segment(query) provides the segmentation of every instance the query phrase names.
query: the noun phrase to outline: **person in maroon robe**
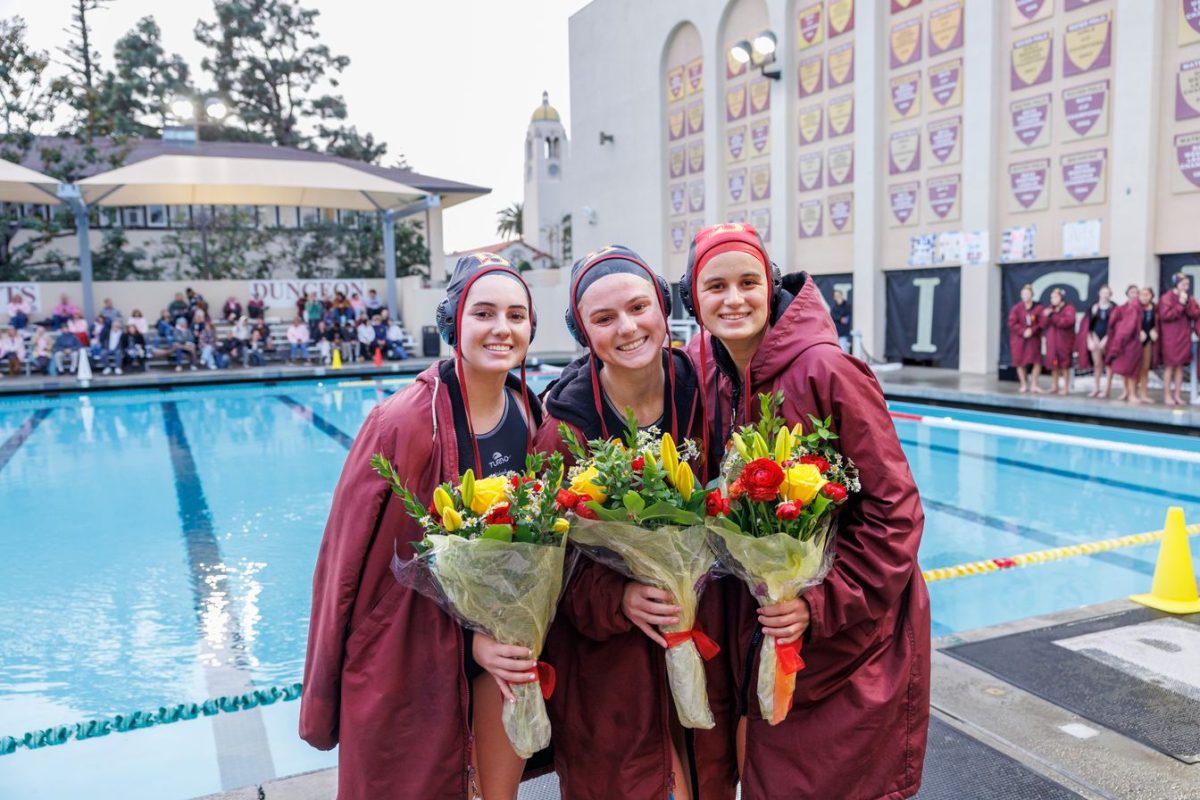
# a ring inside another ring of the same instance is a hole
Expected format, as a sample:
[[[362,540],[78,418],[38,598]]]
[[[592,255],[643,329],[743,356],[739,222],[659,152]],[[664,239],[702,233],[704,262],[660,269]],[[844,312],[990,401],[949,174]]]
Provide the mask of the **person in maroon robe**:
[[[1093,371],[1095,387],[1088,397],[1107,398],[1111,390],[1113,372],[1105,366],[1104,355],[1107,345],[1112,317],[1117,307],[1112,303],[1112,293],[1109,285],[1102,285],[1098,291],[1098,301],[1090,306],[1081,318],[1079,330],[1076,340],[1076,354],[1080,368],[1090,363]]]
[[[1154,289],[1150,287],[1144,287],[1139,290],[1139,323],[1138,334],[1140,345],[1140,360],[1136,386],[1138,402],[1145,404],[1154,403],[1148,394],[1149,372],[1158,367],[1159,361],[1161,337],[1159,318]]]
[[[588,558],[578,565],[548,637],[545,652],[558,671],[558,684],[549,704],[556,767],[564,800],[665,800],[731,800],[735,795],[734,725],[727,654],[719,653],[705,664],[711,705],[717,725],[711,730],[685,730],[677,723],[667,681],[663,639],[656,626],[675,623],[679,611],[668,592],[639,584]],[[546,416],[534,444],[539,450],[562,452],[569,464],[572,458],[558,429],[562,422],[582,441],[620,436],[626,428],[625,409],[632,409],[641,427],[654,426],[678,439],[701,435],[697,379],[691,362],[683,350],[665,349],[671,295],[667,284],[634,252],[615,245],[584,257],[572,267],[567,326],[588,353],[570,364],[544,396]],[[697,627],[713,639],[723,639],[725,579],[707,585],[698,608]]]
[[[433,601],[398,582],[389,568],[394,554],[410,559],[423,532],[369,463],[374,453],[386,456],[418,497],[431,500],[436,485],[456,480],[468,466],[482,477],[523,463],[541,414],[524,385],[524,360],[535,324],[529,290],[509,262],[488,253],[461,258],[438,314],[439,330],[455,348],[455,358],[430,365],[411,385],[370,411],[352,446],[337,486],[317,561],[300,712],[300,737],[321,750],[339,746],[338,800],[393,798],[463,800],[481,791],[487,797],[514,797],[523,767],[500,727],[501,702],[511,695],[510,683],[526,682],[536,667],[526,648],[501,645],[482,633],[469,634]],[[509,373],[520,366],[520,381]]]
[[[1164,368],[1164,402],[1168,405],[1183,405],[1182,392],[1186,369],[1190,365],[1192,356],[1191,336],[1193,328],[1200,322],[1200,305],[1190,293],[1190,278],[1180,271],[1174,277],[1172,290],[1165,292],[1158,305],[1161,334],[1161,357]]]
[[[747,590],[728,593],[731,661],[744,745],[740,750],[742,797],[746,800],[792,797],[896,800],[914,795],[920,788],[929,718],[930,600],[917,559],[924,517],[918,492],[879,385],[868,366],[840,349],[834,327],[812,279],[804,272],[780,278],[753,226],[727,223],[700,230],[692,243],[680,294],[703,331],[689,345],[705,383],[704,397],[720,397],[705,413],[708,440],[721,447],[734,426],[755,421],[759,393],[783,391],[782,416],[809,427],[809,416],[831,417],[840,450],[859,467],[862,490],[840,512],[833,568],[825,580],[796,600],[760,608]],[[797,675],[793,708],[784,721],[773,727],[760,717],[756,701],[757,662],[764,634],[784,645],[803,637],[804,668]]]
[[[1137,404],[1137,392],[1138,376],[1141,370],[1142,348],[1139,336],[1139,329],[1141,321],[1141,310],[1138,298],[1139,290],[1136,285],[1129,285],[1126,291],[1126,301],[1114,311],[1110,320],[1110,331],[1105,352],[1105,362],[1114,373],[1122,377],[1122,393],[1118,400]]]
[[[1007,325],[1010,336],[1010,348],[1011,358],[1019,379],[1021,394],[1031,390],[1037,394],[1042,391],[1038,384],[1041,372],[1041,341],[1042,307],[1034,302],[1033,297],[1034,293],[1031,285],[1027,284],[1020,289],[1020,301],[1011,308],[1007,317]],[[1027,380],[1025,371],[1032,367],[1031,379]]]
[[[1045,365],[1051,374],[1051,393],[1066,395],[1070,393],[1070,373],[1074,348],[1076,316],[1074,306],[1066,302],[1063,290],[1059,287],[1053,287],[1050,294],[1050,305],[1042,310],[1042,328],[1045,333]]]

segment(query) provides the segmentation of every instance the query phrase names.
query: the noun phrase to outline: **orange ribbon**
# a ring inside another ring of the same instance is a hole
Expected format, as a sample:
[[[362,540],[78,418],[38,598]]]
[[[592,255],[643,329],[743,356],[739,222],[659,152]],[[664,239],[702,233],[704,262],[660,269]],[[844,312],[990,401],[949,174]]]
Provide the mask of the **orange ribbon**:
[[[802,640],[798,639],[790,644],[776,644],[776,653],[780,673],[791,675],[805,668],[805,663],[800,654]]]
[[[720,646],[697,627],[689,630],[676,632],[664,632],[663,636],[669,648],[673,648],[688,641],[694,642],[698,652],[705,661],[712,660],[720,651]]]
[[[775,677],[775,684],[773,688],[773,712],[771,724],[776,725],[783,721],[794,702],[795,674],[806,667],[800,655],[801,640],[797,639],[794,643],[775,645],[777,667]]]

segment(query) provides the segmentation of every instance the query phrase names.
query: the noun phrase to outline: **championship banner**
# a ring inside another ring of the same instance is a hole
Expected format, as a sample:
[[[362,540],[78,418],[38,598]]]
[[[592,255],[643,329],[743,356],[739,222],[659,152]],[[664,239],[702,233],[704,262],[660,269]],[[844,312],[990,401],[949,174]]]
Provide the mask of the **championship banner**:
[[[726,108],[726,121],[733,121],[745,117],[747,109],[747,90],[745,84],[726,90],[725,100]]]
[[[748,220],[748,212],[744,209],[728,209],[726,217],[726,222],[734,224],[745,224]]]
[[[819,54],[802,59],[798,66],[798,97],[804,98],[823,91],[824,57]]]
[[[1050,158],[1013,163],[1009,167],[1009,179],[1012,197],[1016,204],[1011,210],[1015,212],[1047,210],[1049,203],[1048,179],[1050,172]]]
[[[750,181],[750,201],[755,202],[770,199],[770,164],[763,164],[757,166],[751,167],[749,175]]]
[[[827,37],[831,39],[854,29],[854,0],[830,0],[827,11],[828,21],[828,30]]]
[[[1027,284],[1033,286],[1035,303],[1048,304],[1050,292],[1055,286],[1063,290],[1066,301],[1075,307],[1079,316],[1099,299],[1099,289],[1109,281],[1109,266],[1107,257],[1007,264],[1001,267],[1000,317],[1001,333],[1000,366],[1012,366],[1006,322],[1008,312],[1020,299],[1021,288]]]
[[[752,158],[758,157],[769,153],[770,135],[770,123],[768,119],[761,119],[750,124],[750,142],[751,150],[750,154]]]
[[[23,298],[29,308],[31,314],[38,314],[42,312],[40,301],[40,286],[36,283],[29,283],[11,282],[9,283],[0,283],[0,308],[7,309],[8,304],[19,298]],[[364,296],[366,292],[359,290],[360,297]]]
[[[798,116],[799,143],[804,146],[821,140],[823,133],[823,106],[820,103],[799,109]]]
[[[668,70],[667,75],[667,97],[668,103],[673,103],[682,99],[685,94],[684,67],[680,66]]]
[[[704,217],[699,217],[688,220],[688,228],[687,233],[689,242],[694,239],[696,234],[704,227],[706,223]]]
[[[688,104],[687,109],[687,128],[689,136],[702,132],[704,128],[704,107],[703,100],[698,100]]]
[[[823,211],[823,201],[819,199],[803,200],[798,206],[799,238],[814,238],[822,235]]]
[[[1195,192],[1200,191],[1200,132],[1178,134],[1174,139],[1174,151],[1177,169],[1173,174],[1172,188],[1175,193]]]
[[[826,307],[833,308],[833,291],[841,291],[845,301],[853,303],[853,273],[823,274],[819,275],[809,274],[809,277],[817,288]]]
[[[1068,25],[1064,34],[1063,61],[1063,76],[1068,77],[1111,66],[1111,28],[1110,17],[1107,13],[1091,17]]]
[[[854,106],[854,97],[852,93],[830,100],[827,111],[828,127],[828,135],[830,139],[853,132],[854,118],[853,112]]]
[[[689,174],[695,174],[703,171],[705,163],[704,150],[704,143],[703,139],[697,139],[688,143],[688,160]]]
[[[917,180],[888,186],[889,203],[892,215],[892,221],[889,227],[903,227],[915,225],[918,221],[917,207],[920,184]]]
[[[1193,294],[1200,285],[1200,253],[1185,253],[1181,254],[1166,254],[1159,256],[1160,264],[1160,295],[1171,290],[1174,286],[1173,277],[1176,273],[1181,272],[1191,277]],[[4,296],[0,292],[0,300]]]
[[[726,129],[726,135],[727,145],[726,160],[730,162],[743,160],[746,154],[746,135],[747,129],[745,125],[740,125]]]
[[[852,216],[853,212],[853,193],[852,192],[830,195],[828,199],[828,214],[831,226],[830,235],[844,234],[853,232]]]
[[[961,267],[886,271],[886,321],[885,356],[888,361],[907,360],[930,363],[939,368],[957,369],[959,360],[961,309]]]
[[[1178,46],[1184,46],[1200,42],[1200,0],[1178,0],[1179,6],[1178,31]]]
[[[684,175],[686,171],[686,148],[681,145],[669,148],[668,164],[669,162],[669,177],[672,179],[678,178]]]
[[[960,115],[955,117],[933,121],[927,124],[927,140],[930,154],[935,161],[941,164],[952,164],[961,162],[961,141],[962,119]]]
[[[937,221],[950,221],[959,219],[960,213],[960,202],[961,174],[956,174],[928,178],[926,182],[929,207]]]
[[[672,217],[681,215],[685,212],[687,191],[685,183],[673,183],[668,186],[669,202]]]
[[[683,252],[689,241],[686,222],[679,221],[671,223],[669,231],[672,249],[676,253]]]
[[[889,164],[889,175],[894,175],[917,171],[920,167],[920,129],[915,129],[893,131],[890,135],[888,144]]]
[[[770,106],[770,80],[765,78],[752,80],[749,84],[750,114],[758,114],[768,110]]]
[[[1051,94],[1041,94],[1010,103],[1010,150],[1030,149],[1047,145],[1050,141],[1050,119]]]
[[[889,82],[889,96],[890,100],[889,119],[893,122],[899,121],[917,116],[920,112],[920,70],[891,78]]]
[[[1011,27],[1016,28],[1048,18],[1053,14],[1053,0],[1012,0]]]
[[[1105,202],[1106,193],[1105,186],[1107,149],[1103,148],[1060,156],[1061,173],[1064,189],[1063,206],[1075,206],[1099,204]]]
[[[1062,92],[1064,119],[1067,125],[1063,132],[1063,142],[1106,135],[1108,131],[1107,99],[1109,95],[1110,80],[1106,79],[1066,90]]]
[[[962,85],[963,63],[961,58],[957,58],[929,68],[928,77],[931,111],[958,106],[962,104]]]
[[[1180,64],[1179,70],[1177,74],[1174,119],[1180,121],[1200,117],[1200,57]]]
[[[682,109],[673,110],[668,113],[668,124],[669,140],[675,140],[682,138],[685,134],[685,111]]]
[[[688,185],[688,207],[689,213],[700,213],[704,211],[705,201],[705,189],[703,180],[692,181]]]
[[[823,2],[815,2],[799,9],[797,13],[797,46],[799,50],[804,50],[822,42],[824,38],[824,29],[822,16]]]
[[[955,1],[929,12],[928,27],[928,56],[933,57],[962,47],[963,43],[964,11],[962,0]]]
[[[742,202],[745,198],[746,194],[746,168],[732,169],[727,174],[727,189],[730,204]]]
[[[1010,90],[1015,91],[1050,81],[1052,74],[1052,61],[1053,39],[1049,30],[1014,41],[1011,53]]]
[[[745,73],[747,69],[747,63],[741,62],[734,59],[730,53],[732,42],[726,49],[725,61],[726,65],[726,76],[727,80],[739,77]]]
[[[890,68],[895,69],[915,62],[921,59],[921,18],[917,16],[898,23],[892,26],[890,35],[889,64]]]
[[[765,208],[757,208],[750,211],[749,217],[750,223],[759,233],[764,242],[769,243],[771,240],[771,218],[770,207]]]
[[[830,49],[828,53],[828,84],[830,89],[844,85],[854,80],[854,42],[850,41]]]
[[[830,187],[846,185],[853,182],[854,176],[854,152],[852,143],[830,148],[828,152],[828,183]]]
[[[703,57],[698,57],[687,63],[685,72],[687,85],[686,91],[688,95],[703,93]]]
[[[1094,4],[1098,4],[1105,1],[1103,0],[1064,0],[1064,11],[1069,12]]]
[[[922,0],[891,0],[891,13],[896,14],[920,4]]]
[[[819,151],[799,154],[798,160],[799,189],[801,193],[823,188],[823,154]]]

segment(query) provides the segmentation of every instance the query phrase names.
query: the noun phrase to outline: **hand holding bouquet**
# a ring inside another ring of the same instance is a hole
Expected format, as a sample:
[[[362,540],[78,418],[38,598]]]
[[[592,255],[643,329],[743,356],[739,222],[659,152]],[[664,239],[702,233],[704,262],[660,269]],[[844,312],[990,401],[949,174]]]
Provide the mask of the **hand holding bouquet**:
[[[797,599],[803,591],[821,582],[832,565],[835,512],[859,486],[856,467],[833,448],[837,435],[829,429],[830,421],[810,417],[812,431],[805,435],[800,424],[789,430],[776,412],[783,398],[780,393],[760,396],[762,414],[759,424],[745,427],[732,435],[733,449],[727,453],[721,469],[728,488],[728,511],[722,525],[710,527],[710,541],[723,565],[744,581],[761,607]],[[782,721],[790,709],[795,687],[795,673],[803,668],[800,640],[781,646],[769,635],[763,641],[758,677],[758,695],[762,717],[773,725]]]
[[[592,558],[638,582],[668,591],[680,609],[679,622],[663,628],[669,684],[680,721],[684,727],[710,729],[716,724],[709,706],[703,662],[719,653],[719,646],[695,626],[699,596],[714,561],[703,527],[711,491],[697,486],[689,461],[699,453],[693,443],[686,440],[677,446],[670,434],[660,435],[656,428],[640,432],[632,417],[624,440],[591,440],[585,448],[565,425],[559,431],[578,462],[571,472],[569,487],[558,491],[560,507],[573,510],[577,518],[572,524],[572,542]]]
[[[401,583],[432,598],[466,627],[482,632],[504,644],[527,647],[535,660],[542,648],[564,581],[564,541],[569,525],[558,513],[554,499],[564,471],[561,454],[528,456],[525,474],[506,474],[477,479],[469,469],[457,484],[443,484],[435,489],[432,503],[427,507],[403,485],[390,462],[377,453],[371,465],[385,479],[426,534],[416,546],[417,555],[408,562],[394,557],[391,570]],[[554,674],[551,666],[538,662],[539,680],[512,686],[515,703],[504,703],[501,722],[518,756],[527,758],[550,743],[550,724],[544,701],[553,692]]]

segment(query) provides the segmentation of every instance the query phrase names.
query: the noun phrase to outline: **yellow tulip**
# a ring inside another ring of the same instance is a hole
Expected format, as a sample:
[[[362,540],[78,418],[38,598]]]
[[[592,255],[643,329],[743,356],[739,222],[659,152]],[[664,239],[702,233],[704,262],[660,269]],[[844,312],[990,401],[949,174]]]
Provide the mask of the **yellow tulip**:
[[[450,532],[456,531],[462,527],[463,521],[461,515],[452,507],[447,507],[442,510],[441,518],[443,527]]]
[[[475,476],[472,469],[467,469],[463,474],[460,483],[460,495],[465,506],[470,507],[472,506],[474,494]]]
[[[774,460],[781,464],[788,459],[792,446],[789,432],[786,427],[782,427],[779,431],[776,437],[774,448]]]
[[[735,432],[731,436],[732,441],[736,450],[741,458],[747,462],[753,460],[751,456],[748,448],[745,442],[739,433]]]
[[[695,482],[694,475],[689,465],[685,462],[678,465],[675,477],[675,483],[676,487],[685,501],[690,500],[695,487]]]
[[[554,520],[552,527],[553,532],[557,534],[566,534],[569,530],[570,526],[568,521],[564,517],[559,517]]]
[[[477,514],[485,514],[488,509],[505,500],[509,482],[503,477],[494,476],[475,480],[473,496],[468,507]]]
[[[679,466],[679,458],[676,446],[671,434],[668,433],[663,435],[660,446],[660,454],[663,468],[669,480],[673,480],[675,474]]]
[[[754,459],[769,457],[770,453],[767,443],[761,434],[756,431],[751,435],[749,446],[751,453]]]
[[[453,508],[454,504],[452,497],[446,490],[439,486],[434,491],[433,497],[435,509],[438,515],[442,514],[443,510],[447,507]]]
[[[586,494],[599,503],[604,503],[608,496],[605,491],[594,482],[599,475],[598,471],[593,465],[587,468],[572,479],[569,489],[576,494]]]
[[[782,493],[787,500],[807,504],[812,501],[820,490],[828,481],[822,477],[820,471],[815,465],[807,464],[799,464],[786,469],[784,483],[781,489]]]
[[[658,463],[653,454],[648,450],[644,452],[643,457],[647,466],[652,466],[657,467]]]

